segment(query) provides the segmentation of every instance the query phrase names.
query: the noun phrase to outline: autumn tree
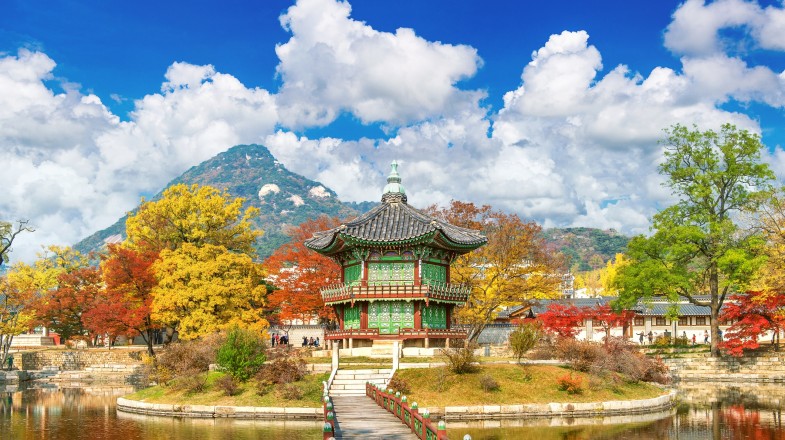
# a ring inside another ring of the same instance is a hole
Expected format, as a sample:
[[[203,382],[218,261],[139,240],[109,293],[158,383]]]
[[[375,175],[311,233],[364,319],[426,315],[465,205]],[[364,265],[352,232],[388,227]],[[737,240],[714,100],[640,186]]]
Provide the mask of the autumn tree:
[[[640,299],[661,295],[675,302],[682,298],[695,305],[709,307],[711,315],[711,355],[719,356],[719,313],[728,295],[736,291],[743,291],[765,259],[761,254],[762,236],[741,227],[739,221],[743,212],[756,212],[774,177],[768,165],[760,161],[762,147],[759,136],[725,123],[719,132],[692,130],[678,124],[666,131],[664,162],[658,167],[678,201],[657,214],[652,219],[653,236],[635,236],[628,245],[630,264],[620,269],[616,282],[621,290],[617,307],[629,307]]]
[[[544,312],[537,315],[537,320],[541,322],[544,330],[563,338],[574,338],[580,331],[579,327],[583,325],[584,317],[584,311],[580,308],[572,304],[568,304],[550,303]]]
[[[275,318],[280,322],[299,320],[305,322],[315,317],[324,318],[332,318],[332,308],[325,307],[321,294],[321,289],[340,280],[341,266],[330,258],[305,247],[303,243],[317,232],[334,228],[341,224],[340,219],[320,216],[288,231],[291,241],[277,249],[264,263],[269,279],[276,288],[268,297],[268,308],[273,311]]]
[[[160,325],[152,320],[151,309],[153,299],[152,290],[158,283],[151,267],[159,255],[155,252],[148,250],[136,250],[117,244],[109,244],[108,253],[103,259],[101,266],[106,292],[104,300],[96,304],[88,314],[89,328],[94,329],[102,328],[109,329],[114,336],[127,333],[132,330],[141,335],[146,344],[149,355],[155,356],[153,347],[155,332],[160,329]]]
[[[126,230],[128,246],[135,249],[158,252],[165,250],[173,251],[181,245],[186,243],[198,246],[207,245],[222,246],[230,251],[250,254],[253,250],[253,245],[262,232],[251,227],[250,221],[259,214],[258,208],[250,207],[243,210],[244,198],[234,198],[227,192],[208,186],[177,184],[166,189],[159,200],[143,201],[137,213],[130,215],[126,222]]]
[[[0,267],[4,264],[8,262],[9,254],[11,251],[11,247],[17,236],[24,232],[34,232],[34,229],[29,226],[29,220],[18,220],[15,225],[9,222],[0,221]]]
[[[467,285],[471,290],[467,304],[458,310],[457,315],[461,321],[470,325],[469,340],[476,341],[483,329],[496,318],[497,314],[506,306],[520,305],[533,299],[550,298],[558,296],[561,279],[561,259],[548,250],[537,224],[523,221],[516,215],[493,210],[488,206],[478,207],[471,203],[453,201],[449,207],[443,209],[429,208],[430,213],[457,226],[482,230],[488,240],[485,246],[457,258],[451,269],[451,282]]]
[[[741,356],[745,350],[755,349],[759,347],[758,339],[766,332],[772,332],[772,343],[778,342],[779,334],[785,327],[785,296],[772,291],[751,291],[744,294],[732,295],[724,307],[720,316],[721,320],[734,322],[723,335],[723,340],[720,345],[725,351],[734,356]]]
[[[74,336],[86,336],[88,333],[81,316],[94,302],[96,298],[102,294],[103,284],[100,271],[97,267],[87,266],[70,271],[64,271],[57,276],[57,286],[38,301],[37,306],[38,319],[60,335],[65,341]]]
[[[12,281],[10,276],[0,276],[0,368],[6,364],[7,359],[10,347],[14,337],[28,330],[31,326],[35,316],[31,306],[33,302],[33,291],[22,288],[17,284]]]
[[[176,249],[162,251],[159,260],[152,266],[158,282],[153,289],[152,318],[176,329],[180,338],[184,341],[236,326],[252,329],[260,332],[268,326],[263,314],[267,289],[263,279],[264,274],[261,265],[252,261],[251,257],[245,254],[228,252],[226,248],[209,244],[198,246],[186,242]]]
[[[582,309],[582,316],[584,320],[592,320],[593,323],[597,323],[604,332],[606,345],[609,343],[612,329],[618,327],[626,327],[634,316],[634,312],[624,310],[620,311],[613,310],[610,304],[597,304],[593,306]]]

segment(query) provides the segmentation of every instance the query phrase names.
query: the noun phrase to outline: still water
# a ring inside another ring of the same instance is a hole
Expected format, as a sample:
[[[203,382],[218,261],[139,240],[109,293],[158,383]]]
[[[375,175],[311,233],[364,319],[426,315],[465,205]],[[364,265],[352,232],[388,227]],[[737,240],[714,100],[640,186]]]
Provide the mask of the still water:
[[[34,386],[20,391],[0,393],[0,440],[160,440],[257,440],[261,439],[282,440],[299,440],[322,439],[321,422],[285,421],[273,422],[269,421],[214,419],[182,419],[131,414],[115,411],[115,399],[134,390],[130,387],[87,386],[75,388],[40,387]]]
[[[785,385],[755,384],[741,386],[702,383],[680,386],[681,405],[676,410],[629,416],[582,418],[578,419],[558,418],[520,420],[516,421],[452,422],[447,425],[450,438],[460,440],[468,432],[474,440],[507,439],[565,440],[606,439],[785,439],[780,402],[785,402]],[[22,390],[0,391],[0,439],[39,440],[43,439],[128,440],[140,439],[163,440],[202,440],[245,439],[298,440],[322,438],[319,422],[278,421],[274,422],[219,419],[180,419],[126,414],[115,410],[115,397],[131,392],[133,388],[104,386],[57,387],[32,385]]]

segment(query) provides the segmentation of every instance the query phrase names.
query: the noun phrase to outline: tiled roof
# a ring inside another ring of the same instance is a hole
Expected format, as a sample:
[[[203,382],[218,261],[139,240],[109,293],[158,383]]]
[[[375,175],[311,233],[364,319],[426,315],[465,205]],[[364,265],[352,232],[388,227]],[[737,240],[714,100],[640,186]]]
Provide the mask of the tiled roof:
[[[570,304],[579,307],[591,307],[600,304],[604,304],[608,303],[614,299],[613,297],[599,297],[597,298],[585,298],[542,300],[532,303],[530,307],[533,314],[536,316],[546,311],[550,304],[555,303],[567,305]],[[649,303],[641,301],[632,308],[637,314],[645,316],[666,316],[673,306],[670,302],[664,301],[653,301]],[[707,316],[711,315],[709,306],[699,306],[689,303],[681,302],[675,304],[678,316]],[[505,319],[528,306],[513,306],[499,313],[499,318]],[[695,297],[702,300],[708,300],[707,296]]]
[[[314,234],[313,238],[306,241],[304,245],[315,250],[320,250],[328,248],[338,236],[349,237],[364,241],[382,243],[400,242],[413,239],[437,232],[442,234],[449,240],[462,246],[479,247],[488,240],[480,232],[455,226],[434,218],[430,217],[399,200],[388,200],[378,205],[356,219],[336,228]]]

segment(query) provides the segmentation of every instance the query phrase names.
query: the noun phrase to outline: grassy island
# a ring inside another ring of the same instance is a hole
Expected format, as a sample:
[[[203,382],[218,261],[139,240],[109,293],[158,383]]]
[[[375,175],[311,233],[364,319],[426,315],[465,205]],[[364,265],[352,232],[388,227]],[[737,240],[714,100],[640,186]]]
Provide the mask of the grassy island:
[[[329,373],[305,375],[302,379],[288,384],[300,391],[292,393],[300,398],[294,398],[282,388],[276,387],[260,387],[258,382],[254,379],[239,384],[236,394],[229,396],[219,387],[219,379],[226,375],[221,372],[211,372],[207,375],[204,388],[198,391],[191,390],[178,386],[178,379],[166,386],[158,385],[138,391],[125,397],[129,399],[150,403],[193,405],[249,406],[268,407],[320,407],[323,388],[322,381],[326,381],[329,377]],[[264,394],[259,394],[259,388],[266,389]]]
[[[499,405],[559,402],[594,402],[616,400],[633,400],[653,398],[667,393],[662,388],[645,382],[631,382],[613,374],[597,375],[586,372],[578,372],[562,366],[548,365],[486,365],[476,371],[459,375],[450,372],[448,368],[422,368],[399,370],[395,377],[396,381],[402,381],[405,385],[407,397],[410,402],[418,402],[421,407],[434,407],[480,405]],[[577,384],[577,389],[569,390],[562,384],[564,379]]]

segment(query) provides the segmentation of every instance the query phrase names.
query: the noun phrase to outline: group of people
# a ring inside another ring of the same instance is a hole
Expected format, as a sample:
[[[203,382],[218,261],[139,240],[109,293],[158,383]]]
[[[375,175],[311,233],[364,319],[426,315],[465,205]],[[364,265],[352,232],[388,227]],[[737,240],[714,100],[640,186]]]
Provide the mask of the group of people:
[[[305,336],[303,336],[302,345],[302,347],[309,347],[307,346],[315,347],[319,347],[320,345],[320,338],[317,336],[314,340],[314,336],[309,338]]]
[[[650,330],[647,334],[642,331],[636,335],[638,335],[640,344],[643,345],[644,343],[644,337],[647,337],[649,345],[653,344],[656,334],[651,331]],[[708,330],[704,330],[703,344],[709,344],[709,334]],[[691,340],[692,345],[696,345],[697,341],[697,336],[693,333]],[[683,331],[682,338],[686,340],[688,338],[686,331]],[[719,330],[719,339],[721,342],[723,335],[722,330]]]
[[[280,335],[277,333],[273,333],[271,336],[271,346],[282,345],[288,345],[289,343],[289,339],[288,335],[284,334],[285,335]]]

